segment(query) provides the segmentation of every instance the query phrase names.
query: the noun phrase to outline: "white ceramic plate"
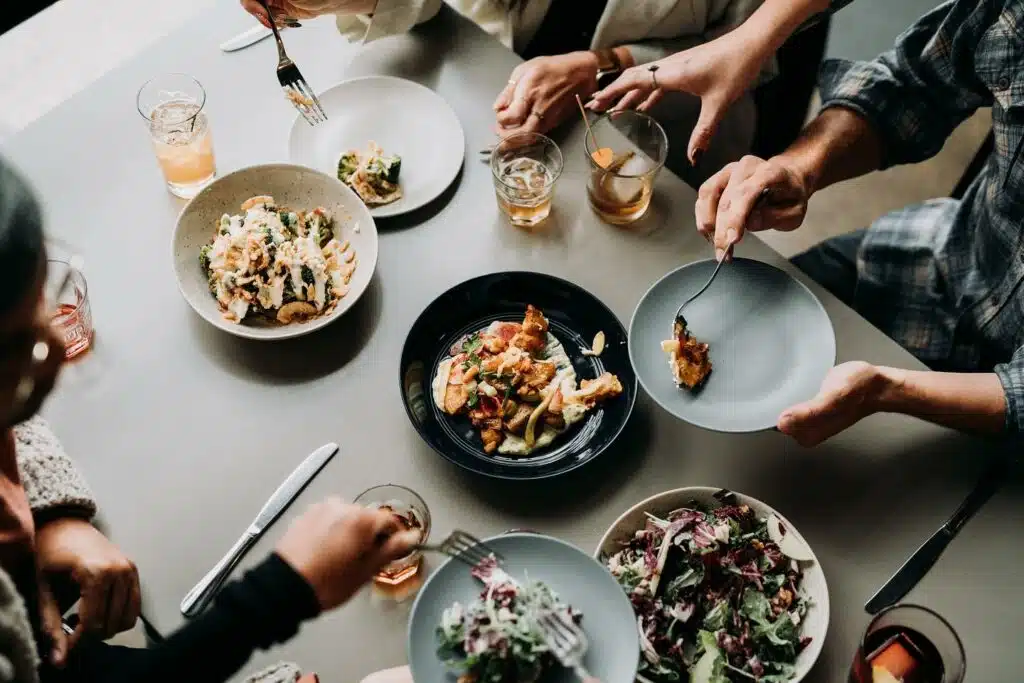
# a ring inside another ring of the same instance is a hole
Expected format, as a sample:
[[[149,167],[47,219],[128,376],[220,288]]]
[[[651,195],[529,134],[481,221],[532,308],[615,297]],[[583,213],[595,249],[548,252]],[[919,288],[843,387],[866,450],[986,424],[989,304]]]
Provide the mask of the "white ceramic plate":
[[[372,76],[343,82],[318,95],[328,117],[327,121],[312,128],[298,115],[292,126],[289,142],[290,161],[336,176],[339,156],[352,149],[365,149],[369,141],[375,141],[388,155],[397,153],[402,159],[399,181],[404,197],[390,204],[369,208],[374,217],[394,216],[418,209],[442,194],[457,176],[465,158],[465,140],[462,127],[455,113],[445,100],[425,86],[396,77]]]
[[[323,327],[340,317],[355,304],[371,282],[378,258],[378,234],[372,217],[355,193],[334,177],[304,167],[285,164],[269,164],[245,168],[221,177],[202,190],[182,211],[178,218],[172,242],[174,268],[180,291],[195,311],[210,324],[236,336],[254,339],[271,340],[301,336]],[[199,249],[213,240],[217,223],[222,215],[240,213],[240,205],[250,197],[270,194],[278,204],[296,210],[311,210],[322,206],[333,214],[336,237],[349,241],[356,253],[357,267],[349,284],[350,290],[330,314],[307,321],[283,325],[237,323],[226,320],[209,290],[206,277],[199,263]]]
[[[635,531],[644,528],[646,512],[663,517],[673,511],[686,506],[691,500],[710,507],[720,506],[714,495],[722,489],[707,487],[686,487],[659,493],[636,504],[620,516],[604,534],[595,552],[595,557],[600,559],[620,550],[624,542],[631,538]],[[796,671],[789,683],[799,683],[811,669],[820,654],[827,634],[830,614],[829,594],[824,573],[816,557],[811,550],[811,561],[800,563],[804,573],[801,586],[810,603],[800,631],[801,635],[812,637],[811,643],[798,655],[795,663]],[[758,516],[766,518],[774,514],[781,520],[788,532],[803,540],[795,526],[771,507],[754,498],[734,492],[739,505],[748,505]],[[638,680],[647,680],[638,676]]]

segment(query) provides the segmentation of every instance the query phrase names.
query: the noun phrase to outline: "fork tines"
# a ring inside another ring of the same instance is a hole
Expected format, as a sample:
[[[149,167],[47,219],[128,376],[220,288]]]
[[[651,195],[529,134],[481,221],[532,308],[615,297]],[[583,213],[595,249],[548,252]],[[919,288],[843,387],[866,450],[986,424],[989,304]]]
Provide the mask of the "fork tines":
[[[289,61],[289,63],[283,64],[277,70],[279,82],[286,95],[310,125],[315,125],[327,120],[326,114],[316,94],[308,85],[295,64]]]
[[[493,557],[499,565],[505,560],[502,556],[484,543],[465,531],[455,530],[441,542],[438,548],[441,552],[474,567]]]
[[[566,665],[571,665],[574,663],[565,661],[581,657],[587,646],[586,638],[582,630],[572,619],[562,612],[551,611],[538,616],[537,623],[543,634],[547,644],[555,656]]]

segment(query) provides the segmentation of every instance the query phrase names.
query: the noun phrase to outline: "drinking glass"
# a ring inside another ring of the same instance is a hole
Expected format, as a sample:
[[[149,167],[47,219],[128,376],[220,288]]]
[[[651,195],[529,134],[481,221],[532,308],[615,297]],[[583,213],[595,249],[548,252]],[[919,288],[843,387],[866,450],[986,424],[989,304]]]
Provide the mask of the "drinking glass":
[[[185,74],[168,74],[153,78],[140,88],[137,98],[137,109],[147,123],[155,153],[170,192],[179,197],[190,199],[217,176],[209,118],[205,111],[206,93],[199,81]]]
[[[52,291],[53,301],[48,302],[52,309],[51,324],[64,341],[66,359],[72,359],[89,349],[93,341],[94,331],[86,279],[73,263],[57,259],[48,259],[46,287],[48,291]]]
[[[606,113],[590,125],[594,135],[585,135],[585,146],[589,171],[588,196],[591,206],[604,221],[618,225],[629,224],[641,218],[649,208],[655,179],[665,162],[668,151],[668,140],[665,131],[657,121],[643,113],[628,110]],[[611,149],[610,162],[597,153],[599,149]],[[599,159],[607,165],[601,166]]]
[[[888,608],[876,615],[869,624],[855,657],[849,676],[850,683],[892,683],[897,680],[906,683],[963,683],[966,667],[965,654],[961,641],[949,623],[933,611],[916,605],[902,604]]]
[[[494,147],[490,162],[498,204],[513,225],[521,227],[533,227],[544,221],[550,214],[554,187],[563,169],[563,156],[557,144],[546,136],[535,133],[518,133],[505,138]]]
[[[420,544],[426,543],[430,533],[431,521],[429,510],[422,498],[414,491],[404,486],[389,484],[371,487],[356,497],[354,504],[377,509],[389,509],[406,523],[407,528],[414,528],[418,526],[421,531]],[[391,592],[396,599],[404,599],[411,593],[404,584],[419,577],[422,561],[422,551],[415,550],[409,554],[388,564],[374,576],[374,583],[379,592]],[[414,525],[409,527],[410,521]]]

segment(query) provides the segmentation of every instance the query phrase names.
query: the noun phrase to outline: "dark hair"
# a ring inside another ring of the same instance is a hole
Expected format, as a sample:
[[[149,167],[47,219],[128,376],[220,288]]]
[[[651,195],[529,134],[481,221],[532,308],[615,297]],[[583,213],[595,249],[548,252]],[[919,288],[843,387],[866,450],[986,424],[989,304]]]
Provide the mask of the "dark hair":
[[[45,249],[43,235],[43,222],[41,209],[33,191],[24,178],[11,167],[4,159],[0,157],[0,315],[5,315],[16,307],[34,284]]]

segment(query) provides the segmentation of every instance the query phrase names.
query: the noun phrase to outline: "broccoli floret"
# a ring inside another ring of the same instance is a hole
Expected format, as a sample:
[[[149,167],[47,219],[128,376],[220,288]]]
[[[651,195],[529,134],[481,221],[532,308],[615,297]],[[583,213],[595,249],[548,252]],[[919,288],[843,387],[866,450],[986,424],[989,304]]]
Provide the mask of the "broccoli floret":
[[[212,251],[212,245],[205,245],[200,248],[199,261],[204,272],[209,272],[210,266],[210,255]]]
[[[380,161],[383,173],[382,174],[383,179],[390,183],[397,184],[401,166],[401,158],[397,155],[393,155],[388,157],[381,157]]]
[[[337,176],[339,180],[347,183],[352,175],[358,167],[358,160],[357,155],[353,152],[349,152],[342,155],[338,164]]]

